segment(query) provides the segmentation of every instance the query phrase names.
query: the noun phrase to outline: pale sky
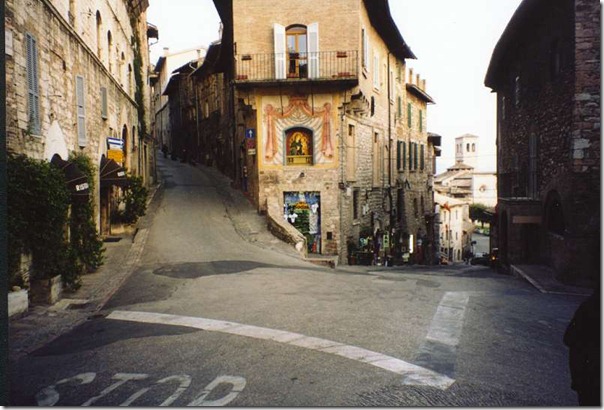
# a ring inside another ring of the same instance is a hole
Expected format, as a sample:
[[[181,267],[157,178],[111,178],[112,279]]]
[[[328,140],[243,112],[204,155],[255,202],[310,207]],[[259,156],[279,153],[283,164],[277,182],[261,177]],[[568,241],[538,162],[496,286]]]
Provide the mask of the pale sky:
[[[418,60],[407,60],[407,66],[426,80],[427,92],[437,103],[428,107],[428,131],[442,135],[442,155],[437,161],[437,172],[442,172],[454,163],[454,139],[469,132],[480,137],[478,145],[479,152],[478,171],[496,171],[495,144],[496,126],[495,107],[495,96],[484,85],[484,79],[492,52],[500,36],[521,0],[389,0],[391,13],[403,37],[416,56]],[[151,47],[151,62],[155,63],[162,54],[164,47],[169,47],[172,52],[202,45],[207,46],[212,42],[219,39],[219,19],[212,0],[150,0],[147,19],[159,28],[159,42]]]

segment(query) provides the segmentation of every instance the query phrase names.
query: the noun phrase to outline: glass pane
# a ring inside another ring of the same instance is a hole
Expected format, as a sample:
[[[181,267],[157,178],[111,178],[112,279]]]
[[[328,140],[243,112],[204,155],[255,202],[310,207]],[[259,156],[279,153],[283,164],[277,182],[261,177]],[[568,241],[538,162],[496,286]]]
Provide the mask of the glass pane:
[[[302,35],[298,36],[298,47],[299,45],[298,51],[301,53],[306,53],[307,51],[307,40],[306,35]]]
[[[295,36],[291,35],[287,35],[287,44],[288,52],[294,52],[296,51],[295,42]]]

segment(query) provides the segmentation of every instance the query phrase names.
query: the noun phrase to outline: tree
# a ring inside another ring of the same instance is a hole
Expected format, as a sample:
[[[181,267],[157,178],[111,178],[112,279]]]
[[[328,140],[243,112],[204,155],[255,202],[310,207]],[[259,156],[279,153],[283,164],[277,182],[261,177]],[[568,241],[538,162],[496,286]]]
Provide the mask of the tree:
[[[480,221],[484,226],[484,223],[490,223],[491,219],[487,211],[487,206],[480,203],[470,204],[469,211],[469,216],[472,221]]]

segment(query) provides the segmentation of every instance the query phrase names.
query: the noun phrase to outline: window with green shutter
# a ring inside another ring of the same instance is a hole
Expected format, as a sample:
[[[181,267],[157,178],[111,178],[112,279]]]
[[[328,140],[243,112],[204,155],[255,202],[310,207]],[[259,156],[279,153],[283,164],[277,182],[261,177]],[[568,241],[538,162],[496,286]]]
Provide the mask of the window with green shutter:
[[[406,154],[407,156],[406,149],[406,142],[403,141],[402,144],[402,169],[405,170],[406,166]]]
[[[397,105],[397,110],[398,118],[402,118],[402,97],[400,96],[398,96]]]
[[[399,141],[397,141],[397,145],[396,164],[396,169],[399,170],[400,170],[401,166],[401,142]]]
[[[413,169],[413,148],[412,150],[413,143],[411,142],[410,141],[408,146],[409,148],[409,156],[408,154],[409,162],[409,170],[412,171]]]
[[[408,103],[407,108],[407,122],[409,129],[412,125],[412,108],[411,103]]]
[[[414,154],[414,158],[413,169],[416,170],[417,170],[418,166],[418,145],[417,143],[413,143]]]
[[[425,168],[425,149],[423,144],[421,145],[420,146],[420,169],[422,172]]]
[[[37,40],[30,34],[26,33],[27,71],[28,101],[28,126],[30,131],[35,134],[40,134],[41,131],[40,126],[39,99],[38,58]]]
[[[422,110],[419,110],[419,131],[422,132],[423,130],[423,114]]]

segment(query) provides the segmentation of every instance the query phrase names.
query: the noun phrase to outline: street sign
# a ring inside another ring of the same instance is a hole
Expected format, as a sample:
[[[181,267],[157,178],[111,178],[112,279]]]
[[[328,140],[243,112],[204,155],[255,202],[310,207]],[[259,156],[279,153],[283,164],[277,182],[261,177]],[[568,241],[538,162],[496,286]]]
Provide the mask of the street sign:
[[[256,138],[255,137],[256,130],[252,128],[248,129],[246,129],[245,134],[245,138],[252,139]]]

